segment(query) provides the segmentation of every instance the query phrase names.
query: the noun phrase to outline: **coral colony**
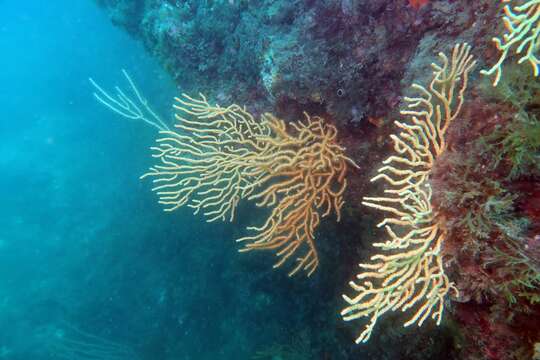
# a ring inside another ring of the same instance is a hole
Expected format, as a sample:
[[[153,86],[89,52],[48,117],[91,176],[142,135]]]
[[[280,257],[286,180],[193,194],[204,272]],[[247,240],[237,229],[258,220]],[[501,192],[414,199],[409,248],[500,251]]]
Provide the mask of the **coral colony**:
[[[334,212],[339,220],[341,209],[344,203],[343,194],[347,186],[346,175],[348,165],[356,166],[353,161],[344,155],[344,149],[336,143],[337,131],[334,126],[326,124],[322,118],[305,115],[305,120],[288,124],[270,114],[264,114],[259,122],[242,107],[233,104],[227,107],[211,106],[202,94],[198,99],[183,95],[174,106],[179,112],[175,115],[179,123],[174,126],[182,132],[162,131],[153,155],[160,162],[141,178],[153,177],[154,188],[166,210],[171,211],[187,203],[197,213],[202,212],[209,222],[217,220],[234,220],[238,202],[244,199],[255,201],[257,206],[273,209],[262,227],[249,227],[255,234],[236,240],[246,244],[241,251],[260,249],[275,250],[279,260],[273,267],[279,267],[301,248],[305,248],[290,272],[290,277],[302,269],[310,276],[319,265],[314,233],[322,218]]]
[[[373,244],[377,252],[360,265],[360,272],[350,284],[352,292],[342,296],[347,304],[340,314],[345,321],[365,319],[355,343],[366,343],[373,334],[375,326],[385,313],[406,312],[405,327],[416,324],[421,327],[429,318],[441,325],[444,309],[450,297],[466,303],[488,275],[498,283],[491,291],[506,294],[510,302],[522,304],[524,311],[534,312],[533,306],[540,303],[539,229],[533,225],[540,220],[540,190],[536,182],[540,167],[540,124],[517,99],[514,104],[489,112],[495,105],[483,100],[485,114],[473,109],[479,102],[467,107],[470,89],[484,78],[472,75],[481,54],[474,54],[474,45],[459,42],[449,51],[439,53],[426,79],[412,85],[413,96],[405,97],[400,112],[402,119],[394,121],[394,133],[388,136],[394,148],[370,181],[378,192],[371,196],[369,188],[357,198],[348,197],[347,188],[358,167],[350,154],[352,142],[339,135],[335,123],[338,112],[327,118],[305,114],[302,120],[287,122],[269,113],[256,116],[240,105],[221,106],[210,102],[204,95],[190,96],[185,94],[175,99],[176,123],[171,128],[154,113],[126,73],[133,99],[118,88],[114,98],[91,79],[97,100],[124,117],[143,121],[159,130],[155,146],[151,148],[154,163],[141,179],[150,179],[164,211],[171,211],[186,206],[209,221],[237,221],[237,208],[242,201],[267,210],[266,220],[259,226],[249,226],[246,234],[236,240],[244,246],[239,251],[272,250],[277,258],[274,269],[289,263],[289,277],[303,271],[309,277],[321,265],[315,237],[322,219],[333,214],[340,220],[344,203],[359,203],[382,214],[375,233],[382,238]],[[507,32],[493,39],[499,58],[494,64],[481,72],[496,88],[504,83],[503,68],[509,66],[515,74],[524,62],[532,65],[534,78],[539,75],[538,44],[540,33],[540,0],[521,1],[503,0],[502,21]],[[513,358],[525,337],[513,330],[514,345],[485,342],[479,349],[489,359]],[[470,271],[465,279],[446,269],[448,259],[471,269],[489,269],[492,264],[504,265],[505,271]],[[459,320],[481,334],[477,320],[471,318],[471,307],[461,304],[453,310]],[[461,163],[452,167],[458,146],[471,150],[470,158],[485,165]],[[409,6],[419,13],[430,7],[430,1],[409,1]],[[462,129],[465,125],[478,129],[478,140]],[[471,185],[468,179],[481,177],[483,173],[492,175]],[[369,118],[378,128],[384,125],[383,119]],[[476,264],[463,255],[474,252]],[[370,164],[362,164],[362,171],[371,173]],[[521,97],[509,93],[505,100]],[[274,74],[269,81],[276,82],[280,79]],[[478,317],[491,315],[478,311]],[[353,10],[348,2],[343,8]],[[358,49],[358,59],[365,55]]]
[[[346,321],[367,317],[371,320],[355,342],[367,342],[379,317],[388,311],[413,309],[419,305],[404,327],[416,323],[420,326],[430,316],[440,325],[446,294],[450,291],[459,292],[445,274],[440,253],[442,244],[447,234],[445,224],[437,216],[431,204],[432,191],[429,181],[432,168],[437,159],[447,148],[446,133],[453,120],[459,115],[464,101],[464,94],[468,84],[468,76],[475,64],[468,44],[455,46],[450,61],[444,53],[439,54],[442,65],[433,64],[433,78],[428,88],[414,83],[413,88],[421,94],[417,97],[406,99],[408,107],[400,112],[411,118],[408,122],[394,122],[401,131],[396,135],[391,135],[394,145],[395,154],[384,160],[378,174],[371,181],[384,180],[388,186],[384,188],[384,196],[363,198],[363,205],[383,211],[387,216],[376,226],[385,228],[389,240],[373,244],[388,253],[371,256],[372,263],[359,265],[364,271],[356,277],[363,283],[350,282],[351,287],[359,294],[352,298],[343,296],[349,306],[340,313]]]

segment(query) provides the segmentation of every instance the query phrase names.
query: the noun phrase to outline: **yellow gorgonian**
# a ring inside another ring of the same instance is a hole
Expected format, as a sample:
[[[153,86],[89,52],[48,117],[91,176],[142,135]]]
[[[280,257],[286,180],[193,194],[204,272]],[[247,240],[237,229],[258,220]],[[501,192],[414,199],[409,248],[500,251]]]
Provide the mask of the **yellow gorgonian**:
[[[176,130],[162,130],[155,146],[151,148],[153,152],[152,157],[159,161],[140,178],[152,178],[154,185],[153,190],[159,195],[159,203],[164,206],[165,211],[173,211],[184,205],[194,209],[195,214],[202,212],[209,222],[217,220],[226,220],[233,221],[238,203],[242,199],[250,195],[255,189],[249,185],[258,178],[256,165],[259,158],[269,156],[270,147],[257,139],[270,135],[270,129],[257,121],[243,108],[234,104],[228,107],[211,106],[203,95],[196,99],[184,94],[181,98],[177,98],[174,107],[178,112],[174,115],[178,121],[174,126]]]
[[[385,241],[373,244],[382,251],[371,257],[371,262],[358,265],[362,270],[350,284],[355,293],[352,297],[344,295],[347,306],[341,313],[345,322],[364,318],[369,321],[356,340],[357,343],[366,342],[370,337],[374,327],[381,316],[390,311],[411,311],[411,316],[404,326],[416,324],[420,327],[429,316],[439,324],[442,318],[445,298],[449,291],[457,291],[444,272],[440,251],[447,233],[444,222],[433,209],[431,202],[432,192],[430,182],[430,176],[434,164],[447,147],[446,134],[449,126],[459,116],[464,100],[464,93],[467,87],[469,74],[475,63],[467,44],[455,45],[450,59],[443,53],[438,54],[442,64],[433,64],[433,78],[428,87],[416,84],[412,87],[420,94],[416,97],[405,97],[408,107],[401,112],[409,120],[395,123],[399,132],[391,136],[394,146],[394,154],[385,159],[377,175],[370,180],[384,182],[384,195],[364,198],[362,203],[366,206],[380,210],[385,217],[377,226],[385,229],[387,237]]]
[[[344,204],[343,195],[347,185],[346,176],[348,164],[355,166],[354,162],[344,155],[344,149],[336,143],[337,131],[334,126],[326,124],[322,118],[305,115],[305,120],[291,124],[290,131],[283,121],[267,114],[263,118],[263,122],[271,128],[272,135],[261,140],[268,143],[272,150],[272,155],[263,159],[259,170],[265,174],[250,185],[258,190],[248,198],[257,201],[257,206],[272,208],[270,215],[262,226],[249,228],[254,234],[237,240],[246,244],[242,251],[247,251],[259,249],[275,249],[279,259],[273,267],[279,267],[296,252],[303,248],[301,256],[296,258],[296,263],[289,273],[290,277],[300,270],[306,271],[309,277],[317,267],[319,262],[315,244],[315,232],[322,218],[334,212],[339,222],[341,209]]]
[[[502,74],[502,67],[507,58],[512,52],[520,57],[518,61],[519,64],[527,62],[532,66],[534,77],[538,76],[540,72],[540,61],[537,56],[539,35],[540,35],[540,0],[517,1],[513,0],[501,0],[505,3],[503,20],[506,31],[502,36],[493,38],[493,41],[500,52],[499,60],[490,68],[480,72],[485,75],[495,75],[493,85],[496,86],[500,81]]]
[[[322,218],[334,212],[339,220],[341,209],[344,203],[343,196],[347,183],[345,176],[349,165],[357,166],[344,153],[344,148],[337,143],[337,129],[319,117],[311,117],[305,113],[305,120],[288,124],[270,114],[264,114],[258,122],[245,108],[235,105],[224,107],[211,105],[202,94],[197,99],[185,95],[176,99],[177,121],[174,131],[161,131],[152,155],[158,162],[141,178],[152,178],[159,201],[168,212],[185,205],[194,209],[194,213],[202,213],[209,221],[222,220],[233,220],[240,200],[255,201],[257,206],[270,209],[270,214],[261,227],[248,227],[253,234],[237,239],[245,245],[240,251],[261,250],[274,250],[279,259],[273,267],[279,267],[289,259],[296,259],[289,276],[303,270],[309,276],[315,271],[319,263],[315,242],[315,232]]]

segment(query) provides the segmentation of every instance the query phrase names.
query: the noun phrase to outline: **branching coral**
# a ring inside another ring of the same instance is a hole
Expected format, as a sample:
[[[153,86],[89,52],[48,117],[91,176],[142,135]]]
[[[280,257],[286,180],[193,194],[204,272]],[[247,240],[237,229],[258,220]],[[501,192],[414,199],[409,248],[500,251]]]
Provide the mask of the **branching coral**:
[[[296,259],[296,263],[289,275],[293,275],[300,270],[305,270],[308,276],[314,272],[319,263],[314,241],[314,233],[322,218],[334,212],[339,217],[343,202],[343,193],[347,185],[345,177],[348,165],[355,163],[344,155],[344,149],[336,143],[337,131],[334,126],[326,124],[322,118],[305,115],[305,120],[292,123],[289,130],[285,122],[269,114],[263,115],[259,123],[245,109],[237,105],[227,107],[211,106],[202,94],[198,100],[185,95],[176,99],[179,123],[175,126],[179,131],[161,131],[157,146],[153,147],[154,157],[160,161],[142,177],[153,177],[154,188],[166,210],[171,211],[185,205],[194,208],[196,213],[201,212],[211,221],[228,219],[233,221],[239,200],[246,199],[256,201],[257,206],[272,208],[271,214],[261,227],[249,227],[255,234],[237,239],[246,244],[241,251],[261,249],[275,250],[279,259],[274,267],[279,267],[294,254],[304,248],[304,254]]]
[[[159,202],[165,206],[165,211],[172,211],[186,204],[195,210],[195,215],[202,210],[209,222],[220,219],[233,221],[238,202],[252,193],[255,188],[251,185],[263,175],[257,167],[258,159],[271,156],[269,146],[257,139],[270,135],[270,129],[259,123],[239,105],[232,105],[226,108],[211,106],[202,94],[198,100],[183,94],[182,98],[176,98],[177,104],[173,106],[180,112],[174,115],[179,122],[174,126],[182,132],[160,131],[161,137],[157,140],[158,146],[152,147],[154,158],[159,159],[159,164],[152,167],[141,178],[152,177],[155,185],[153,189],[159,196]]]
[[[261,158],[260,169],[265,175],[253,183],[251,188],[261,188],[249,198],[258,200],[257,206],[272,207],[272,212],[262,227],[250,227],[256,234],[238,239],[248,243],[241,251],[247,251],[257,249],[276,249],[279,260],[273,267],[279,267],[302,246],[306,247],[305,255],[296,259],[297,263],[289,274],[291,276],[301,269],[311,275],[318,265],[318,258],[314,243],[314,233],[322,218],[335,211],[339,222],[341,208],[344,204],[343,193],[347,185],[346,179],[347,163],[354,164],[351,160],[344,156],[343,149],[336,142],[337,131],[335,127],[324,123],[323,119],[319,117],[310,118],[307,114],[304,122],[293,123],[294,135],[288,133],[284,122],[269,115],[265,115],[263,122],[272,129],[272,136],[260,140],[267,142],[273,153],[269,158]]]
[[[48,326],[37,330],[36,337],[43,342],[43,348],[46,352],[47,357],[54,353],[54,359],[71,360],[137,360],[141,357],[129,346],[86,332],[67,323],[63,323],[60,327]]]
[[[350,285],[357,293],[354,297],[343,296],[348,305],[341,313],[345,321],[368,318],[369,322],[356,340],[357,344],[368,340],[379,317],[389,311],[416,309],[404,326],[417,323],[420,327],[429,316],[439,324],[442,318],[445,297],[450,290],[457,291],[444,272],[440,251],[447,233],[443,220],[438,217],[431,204],[432,189],[429,181],[434,162],[447,148],[445,136],[449,126],[459,114],[464,100],[464,93],[467,87],[469,74],[475,64],[468,44],[454,46],[451,59],[439,52],[442,65],[433,64],[433,79],[428,88],[414,83],[413,88],[421,94],[416,97],[407,97],[408,108],[400,112],[410,118],[408,122],[394,122],[401,132],[391,136],[396,154],[387,158],[372,181],[383,180],[386,184],[384,197],[364,197],[363,205],[383,211],[387,215],[377,226],[384,227],[389,238],[386,242],[374,243],[375,247],[381,248],[384,252],[371,257],[372,263],[359,264],[363,271],[356,277],[361,283],[351,281]]]
[[[114,112],[125,118],[136,121],[141,121],[161,131],[169,130],[168,126],[154,110],[150,106],[147,100],[140,92],[126,70],[121,70],[129,85],[132,96],[128,96],[119,86],[115,86],[116,96],[112,96],[107,92],[96,82],[91,77],[89,80],[95,90],[93,95],[96,100],[109,109]]]
[[[520,5],[512,6],[508,4],[504,7],[505,16],[502,18],[507,31],[501,38],[495,37],[493,40],[497,48],[501,53],[499,59],[490,69],[480,71],[485,75],[491,75],[495,74],[493,85],[495,86],[499,83],[502,73],[502,68],[503,64],[513,49],[516,55],[520,55],[525,51],[524,55],[518,60],[518,63],[529,62],[533,68],[534,76],[538,76],[540,71],[540,61],[537,57],[538,43],[540,32],[540,0],[528,0]],[[516,0],[502,0],[504,3],[516,3]]]

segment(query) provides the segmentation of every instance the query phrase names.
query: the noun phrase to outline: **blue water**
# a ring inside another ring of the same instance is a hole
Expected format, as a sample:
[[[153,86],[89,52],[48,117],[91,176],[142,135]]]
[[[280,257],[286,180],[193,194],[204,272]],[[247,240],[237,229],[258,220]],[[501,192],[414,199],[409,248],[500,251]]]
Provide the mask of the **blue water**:
[[[64,1],[3,2],[0,17],[0,98],[0,170],[0,355],[0,359],[84,359],[109,347],[109,342],[130,349],[141,359],[166,359],[175,347],[182,348],[174,358],[195,352],[203,340],[202,336],[186,341],[188,322],[206,322],[205,317],[189,316],[190,309],[206,302],[204,288],[192,286],[201,281],[210,286],[220,266],[214,259],[222,254],[224,249],[218,246],[224,226],[205,227],[183,210],[165,217],[147,186],[137,179],[149,165],[148,149],[156,133],[150,128],[120,119],[94,101],[88,77],[92,76],[106,88],[123,81],[120,69],[126,68],[152,101],[156,110],[168,117],[170,100],[176,91],[173,84],[140,44],[112,25],[104,12],[88,0]],[[69,341],[84,342],[92,346],[75,355]],[[102,359],[116,359],[114,351],[106,355]],[[183,224],[181,219],[189,219],[189,226]]]
[[[286,282],[276,288],[271,281],[283,281],[284,275],[271,270],[272,259],[256,255],[250,257],[238,256],[233,240],[242,229],[219,223],[210,226],[183,208],[169,215],[162,212],[148,183],[138,180],[151,163],[149,149],[155,138],[155,129],[119,117],[96,102],[88,78],[92,77],[108,90],[116,84],[125,85],[120,69],[126,68],[163,119],[170,119],[170,100],[179,90],[141,44],[113,25],[105,13],[89,0],[3,2],[0,14],[0,170],[0,359],[28,360],[69,359],[135,360],[140,359],[249,359],[255,352],[298,332],[305,320],[298,315],[302,297],[290,296],[297,292],[309,298],[317,282]],[[315,319],[309,306],[303,306],[302,316]],[[334,308],[321,318],[336,319]]]

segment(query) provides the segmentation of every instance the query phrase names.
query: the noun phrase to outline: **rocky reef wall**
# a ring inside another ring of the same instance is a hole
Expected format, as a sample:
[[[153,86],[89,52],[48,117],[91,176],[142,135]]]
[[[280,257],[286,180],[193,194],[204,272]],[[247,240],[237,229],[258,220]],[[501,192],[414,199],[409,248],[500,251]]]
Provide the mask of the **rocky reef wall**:
[[[444,265],[460,291],[446,315],[449,319],[439,328],[424,326],[413,339],[405,336],[399,319],[381,325],[379,338],[370,340],[370,348],[359,353],[374,359],[423,359],[442,358],[469,359],[523,359],[531,357],[535,343],[540,341],[539,319],[540,227],[540,175],[539,140],[540,90],[528,67],[509,66],[505,82],[497,89],[477,71],[495,63],[499,54],[491,39],[503,33],[502,3],[493,0],[216,0],[96,0],[109,14],[113,22],[141,41],[171,75],[182,93],[206,93],[219,104],[244,103],[254,115],[270,111],[287,120],[299,119],[303,111],[323,117],[338,128],[348,153],[361,167],[351,175],[343,221],[338,225],[327,225],[321,238],[321,268],[332,268],[331,274],[322,269],[317,286],[328,294],[338,293],[343,287],[335,280],[348,278],[359,259],[367,259],[373,241],[376,213],[361,207],[360,199],[367,194],[377,163],[388,156],[393,125],[412,83],[428,84],[437,52],[449,53],[455,44],[465,42],[471,45],[477,61],[462,113],[449,132],[449,149],[434,168],[432,183],[435,209],[447,220],[449,235],[443,250]],[[337,356],[323,346],[317,356],[322,359],[347,358],[359,352],[347,345],[355,330],[332,323],[339,331],[320,332],[319,339],[329,348],[340,347],[341,354]],[[298,310],[299,322],[312,329],[322,325],[316,305]],[[338,306],[339,299],[324,295],[327,310]],[[400,349],[389,347],[387,343],[401,343]]]

